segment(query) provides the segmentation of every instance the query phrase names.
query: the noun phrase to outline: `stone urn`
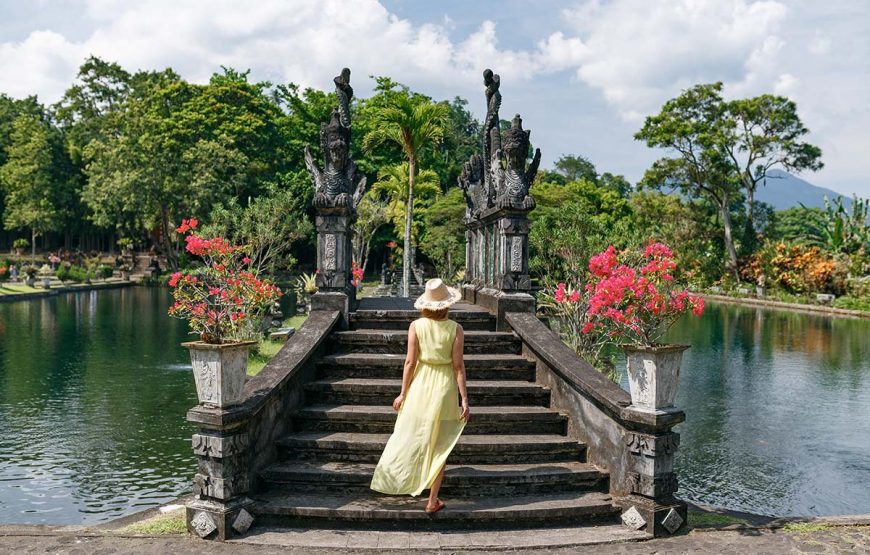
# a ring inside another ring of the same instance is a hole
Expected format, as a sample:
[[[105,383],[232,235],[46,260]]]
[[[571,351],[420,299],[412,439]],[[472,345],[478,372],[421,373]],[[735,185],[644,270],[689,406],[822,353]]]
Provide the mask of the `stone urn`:
[[[35,277],[31,276],[28,275],[25,279],[25,284],[29,287],[34,287],[36,282]]]
[[[249,348],[257,342],[251,341],[243,341],[221,344],[212,344],[200,341],[182,343],[190,352],[198,399],[201,404],[224,408],[238,403],[242,396],[246,376]]]
[[[50,289],[51,285],[51,278],[47,277],[43,277],[42,280],[43,288],[46,289]]]
[[[624,345],[623,349],[626,355],[627,371],[633,408],[643,412],[657,412],[672,408],[674,404],[678,386],[680,368],[683,352],[690,346],[673,344],[675,345],[646,346]]]

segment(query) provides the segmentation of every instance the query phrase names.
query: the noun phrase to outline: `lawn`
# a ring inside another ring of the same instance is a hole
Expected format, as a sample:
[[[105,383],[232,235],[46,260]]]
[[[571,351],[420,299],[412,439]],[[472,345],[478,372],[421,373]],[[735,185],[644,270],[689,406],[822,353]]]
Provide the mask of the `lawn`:
[[[267,338],[265,339],[260,339],[256,348],[251,351],[248,362],[247,373],[250,376],[256,376],[265,366],[278,352],[285,343],[278,341],[272,341]],[[298,329],[306,319],[308,315],[294,315],[283,320],[283,327],[292,327]]]

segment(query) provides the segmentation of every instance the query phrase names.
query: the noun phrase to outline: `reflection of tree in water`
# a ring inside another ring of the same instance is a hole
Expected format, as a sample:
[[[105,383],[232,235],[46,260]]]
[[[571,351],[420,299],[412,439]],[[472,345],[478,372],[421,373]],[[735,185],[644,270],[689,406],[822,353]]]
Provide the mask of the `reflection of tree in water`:
[[[702,319],[683,319],[675,325],[667,341],[689,343],[693,346],[685,354],[677,405],[686,411],[687,421],[678,428],[683,438],[676,458],[682,495],[691,500],[773,514],[829,514],[870,511],[866,496],[843,484],[865,483],[870,478],[866,465],[866,438],[870,431],[870,373],[870,322],[711,303]]]
[[[177,344],[186,338],[186,323],[165,317],[170,298],[166,289],[131,288],[92,295],[64,295],[50,300],[0,305],[0,321],[8,326],[0,354],[0,421],[4,421],[4,436],[0,444],[0,502],[20,519],[41,519],[53,523],[95,522],[168,500],[189,489],[195,465],[189,442],[192,432],[183,415],[196,402],[191,372],[174,369],[189,364],[186,352]],[[25,515],[24,511],[36,508],[55,512]],[[28,498],[43,505],[26,506]],[[81,513],[96,513],[84,518]]]

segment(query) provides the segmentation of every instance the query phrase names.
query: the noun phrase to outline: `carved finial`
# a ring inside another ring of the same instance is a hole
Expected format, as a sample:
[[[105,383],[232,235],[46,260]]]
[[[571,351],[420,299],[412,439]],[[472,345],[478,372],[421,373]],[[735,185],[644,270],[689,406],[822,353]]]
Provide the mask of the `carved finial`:
[[[350,128],[351,124],[350,117],[350,105],[353,95],[353,90],[350,84],[350,68],[342,68],[340,75],[335,77],[334,81],[339,102],[340,121],[343,126]]]

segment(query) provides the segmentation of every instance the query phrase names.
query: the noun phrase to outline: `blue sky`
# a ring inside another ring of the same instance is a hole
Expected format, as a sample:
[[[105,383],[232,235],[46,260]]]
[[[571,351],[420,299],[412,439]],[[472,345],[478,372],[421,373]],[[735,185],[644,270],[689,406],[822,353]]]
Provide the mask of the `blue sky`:
[[[632,139],[644,116],[656,112],[663,102],[695,83],[723,80],[727,97],[740,97],[772,92],[795,99],[813,142],[824,148],[824,170],[801,177],[845,194],[870,195],[870,18],[865,0],[543,0],[533,1],[307,0],[259,0],[253,3],[224,0],[0,0],[0,91],[18,97],[36,93],[45,102],[55,102],[74,79],[78,65],[90,53],[115,61],[132,70],[172,67],[189,80],[203,82],[222,65],[251,70],[254,78],[326,88],[342,65],[353,69],[353,85],[361,96],[372,90],[369,75],[388,75],[438,99],[462,95],[478,116],[484,108],[480,73],[489,66],[502,75],[503,118],[520,112],[535,144],[542,148],[544,165],[549,165],[561,154],[584,154],[603,172],[622,173],[635,182],[658,154]]]

